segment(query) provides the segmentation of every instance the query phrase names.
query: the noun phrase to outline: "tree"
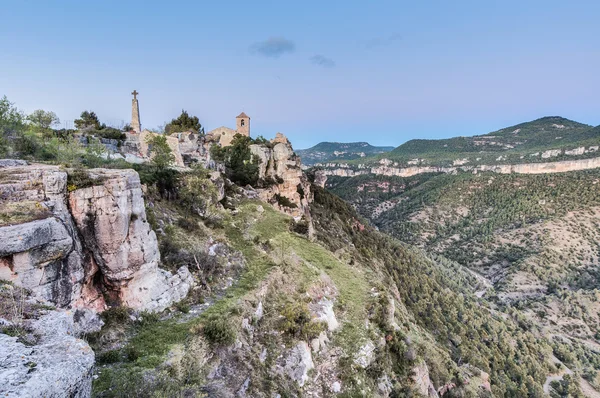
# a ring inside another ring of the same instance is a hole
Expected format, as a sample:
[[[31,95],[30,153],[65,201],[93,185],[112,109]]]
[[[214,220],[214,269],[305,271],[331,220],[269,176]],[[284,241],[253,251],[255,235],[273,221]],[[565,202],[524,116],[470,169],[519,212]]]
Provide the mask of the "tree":
[[[165,133],[169,134],[177,132],[181,132],[191,130],[197,133],[203,134],[204,130],[197,116],[191,116],[183,109],[181,114],[178,118],[174,119],[169,123],[165,127]]]
[[[166,135],[152,135],[148,137],[147,142],[149,146],[151,158],[151,163],[156,167],[157,171],[161,171],[169,167],[175,161],[175,157],[172,151],[167,142]]]
[[[75,119],[74,124],[78,130],[82,129],[91,128],[97,130],[101,129],[101,125],[99,120],[96,114],[92,111],[86,111],[81,112],[80,119]]]
[[[27,119],[36,131],[46,134],[50,131],[51,127],[59,124],[60,120],[54,112],[50,111],[46,111],[39,109],[31,113],[27,118]]]
[[[18,131],[22,131],[24,124],[24,117],[23,113],[16,108],[13,102],[12,104],[5,95],[0,101],[0,133],[2,137],[9,136]]]
[[[250,149],[250,145],[254,143],[250,137],[236,134],[230,145],[223,148],[215,145],[211,149],[211,156],[217,161],[222,161],[225,165],[228,178],[239,185],[248,185],[256,186],[259,174],[258,167],[258,158],[252,155]]]
[[[24,124],[23,122],[24,118],[23,113],[18,110],[8,99],[6,96],[0,99],[0,156],[4,156],[11,152],[11,146],[8,138],[14,136],[23,132],[24,128]]]

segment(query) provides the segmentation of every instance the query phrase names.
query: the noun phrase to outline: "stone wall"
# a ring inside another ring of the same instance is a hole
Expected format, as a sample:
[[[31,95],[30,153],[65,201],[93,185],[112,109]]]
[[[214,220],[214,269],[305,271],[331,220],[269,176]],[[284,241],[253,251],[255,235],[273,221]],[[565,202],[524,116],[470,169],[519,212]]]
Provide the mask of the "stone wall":
[[[236,134],[238,134],[238,131],[223,126],[218,128],[214,129],[207,133],[207,136],[210,135],[216,140],[218,140],[219,144],[223,147],[231,145],[231,143]]]

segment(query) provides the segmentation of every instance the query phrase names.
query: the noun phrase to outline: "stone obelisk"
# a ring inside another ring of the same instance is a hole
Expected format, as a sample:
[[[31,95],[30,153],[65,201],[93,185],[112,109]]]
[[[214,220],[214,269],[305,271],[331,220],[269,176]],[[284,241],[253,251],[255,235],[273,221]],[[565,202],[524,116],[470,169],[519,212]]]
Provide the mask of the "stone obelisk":
[[[141,131],[141,126],[139,112],[139,105],[137,97],[138,93],[139,94],[135,89],[131,94],[133,95],[132,104],[132,111],[131,128],[134,132],[139,134]]]

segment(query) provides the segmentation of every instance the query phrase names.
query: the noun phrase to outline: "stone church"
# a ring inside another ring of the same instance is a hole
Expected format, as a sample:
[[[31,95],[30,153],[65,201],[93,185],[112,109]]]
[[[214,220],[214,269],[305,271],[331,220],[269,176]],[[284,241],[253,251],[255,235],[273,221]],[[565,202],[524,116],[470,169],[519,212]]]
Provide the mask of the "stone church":
[[[221,146],[226,146],[230,145],[233,139],[236,134],[239,134],[250,137],[250,117],[243,112],[236,117],[236,130],[223,126],[219,127],[208,132],[207,135],[217,138]]]

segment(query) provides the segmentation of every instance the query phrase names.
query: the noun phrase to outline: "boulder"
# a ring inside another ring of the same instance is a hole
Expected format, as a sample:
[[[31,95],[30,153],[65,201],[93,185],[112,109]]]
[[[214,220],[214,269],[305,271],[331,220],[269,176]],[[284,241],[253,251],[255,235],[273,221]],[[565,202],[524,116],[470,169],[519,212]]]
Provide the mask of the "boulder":
[[[76,300],[81,292],[84,276],[84,272],[80,256],[73,252],[74,242],[66,227],[58,218],[50,217],[45,219],[12,226],[0,227],[0,279],[7,280],[32,291],[40,298],[65,306]]]
[[[308,380],[308,372],[312,369],[314,369],[314,365],[309,347],[306,342],[300,342],[290,350],[281,369],[283,373],[293,380],[297,382],[301,388]]]
[[[78,317],[79,321],[86,320],[86,325],[79,324],[73,311],[52,311],[32,323],[33,333],[41,337],[36,345],[26,345],[20,342],[18,338],[0,334],[0,381],[0,397],[66,397],[86,398],[91,396],[92,382],[92,372],[94,364],[94,353],[87,343],[79,337],[82,331],[88,329],[89,317]]]
[[[429,377],[429,373],[427,365],[424,362],[413,369],[413,374],[412,378],[416,386],[417,390],[421,396],[432,398],[438,398],[439,396]]]
[[[371,364],[374,359],[375,355],[375,344],[371,341],[369,341],[361,347],[354,357],[354,363],[362,368],[367,368]]]
[[[333,310],[334,304],[332,300],[324,298],[314,304],[310,304],[310,308],[317,318],[317,319],[326,323],[330,332],[335,331],[339,326],[336,316]]]
[[[15,159],[0,159],[0,168],[8,167],[25,166],[28,164],[25,160]]]
[[[258,158],[259,164],[259,178],[272,183],[268,188],[259,190],[259,197],[263,200],[271,203],[280,210],[296,217],[306,216],[310,220],[309,205],[313,198],[309,182],[301,167],[301,160],[294,152],[291,145],[285,136],[281,135],[273,141],[273,148],[263,145],[254,144],[249,147],[252,155]],[[290,207],[281,205],[276,199],[277,196],[284,197],[294,205]]]

